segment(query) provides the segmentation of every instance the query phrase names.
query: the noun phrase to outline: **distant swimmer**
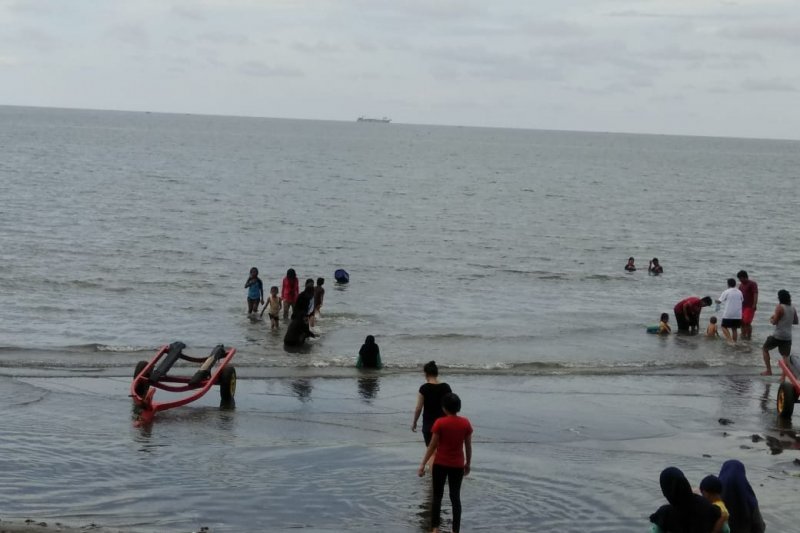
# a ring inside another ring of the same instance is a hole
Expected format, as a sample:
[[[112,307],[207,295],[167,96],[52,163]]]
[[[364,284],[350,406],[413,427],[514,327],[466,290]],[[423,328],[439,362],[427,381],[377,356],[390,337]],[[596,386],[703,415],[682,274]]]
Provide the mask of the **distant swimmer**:
[[[768,337],[763,345],[762,350],[763,359],[767,369],[761,375],[772,375],[770,356],[769,351],[777,347],[780,354],[787,360],[791,352],[792,342],[792,326],[798,324],[798,317],[796,309],[791,303],[791,297],[789,292],[785,290],[778,291],[779,302],[770,318],[770,323],[775,326],[773,334]]]
[[[342,269],[337,269],[334,274],[334,278],[338,284],[345,284],[349,283],[349,274],[346,270]]]
[[[370,368],[379,369],[383,367],[381,359],[379,346],[375,341],[374,336],[368,335],[359,351],[359,355],[357,360],[356,367],[365,369]]]
[[[702,308],[712,305],[712,299],[707,296],[702,298],[692,297],[688,297],[682,300],[675,305],[673,310],[676,318],[677,327],[679,332],[697,333],[699,329],[699,320]]]
[[[264,304],[264,300],[263,283],[258,276],[259,272],[257,268],[255,267],[250,269],[249,276],[244,287],[248,289],[247,298],[248,310],[248,314],[255,314],[258,310],[259,304]]]
[[[663,269],[659,262],[658,258],[653,258],[649,264],[648,270],[649,274],[654,275],[659,275],[663,273]]]
[[[628,261],[624,268],[625,270],[626,271],[631,272],[636,271],[636,267],[634,261],[634,257],[629,257]]]

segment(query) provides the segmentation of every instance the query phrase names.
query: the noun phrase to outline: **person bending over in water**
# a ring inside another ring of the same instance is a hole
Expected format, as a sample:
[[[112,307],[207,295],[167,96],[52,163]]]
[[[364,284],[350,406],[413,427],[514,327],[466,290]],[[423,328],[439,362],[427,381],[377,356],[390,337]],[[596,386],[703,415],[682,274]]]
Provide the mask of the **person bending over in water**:
[[[469,474],[472,455],[472,437],[473,429],[469,420],[457,415],[461,408],[461,400],[455,393],[447,393],[442,400],[442,407],[445,415],[434,422],[432,429],[432,437],[418,470],[418,477],[424,477],[426,464],[433,456],[432,478],[433,492],[431,512],[432,533],[438,533],[441,520],[440,516],[445,482],[449,487],[449,493],[452,506],[452,533],[460,533],[461,512],[460,489],[463,477]]]
[[[359,351],[359,355],[356,365],[357,368],[372,368],[379,369],[383,367],[381,360],[379,347],[375,342],[374,336],[368,335]]]
[[[628,261],[624,268],[626,271],[631,272],[636,271],[636,267],[634,263],[634,257],[629,257]]]
[[[682,300],[675,305],[673,310],[675,315],[678,329],[679,332],[697,333],[699,329],[699,319],[702,308],[712,305],[712,299],[706,295],[703,299],[695,297],[689,297]]]

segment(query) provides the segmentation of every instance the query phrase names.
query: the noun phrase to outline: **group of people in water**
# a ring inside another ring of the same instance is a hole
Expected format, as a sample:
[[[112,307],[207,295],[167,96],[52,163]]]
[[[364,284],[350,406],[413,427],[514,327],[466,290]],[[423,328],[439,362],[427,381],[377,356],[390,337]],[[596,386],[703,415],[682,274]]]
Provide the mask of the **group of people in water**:
[[[289,346],[301,346],[307,338],[317,336],[310,328],[314,326],[316,319],[320,314],[324,299],[324,278],[320,277],[315,281],[309,277],[305,282],[303,291],[299,291],[299,280],[294,269],[290,268],[283,279],[280,295],[277,286],[271,286],[268,296],[265,300],[264,285],[260,278],[258,268],[252,267],[246,282],[248,315],[253,316],[257,315],[259,304],[263,306],[260,316],[267,312],[270,320],[271,329],[275,330],[279,328],[281,312],[284,320],[290,319],[284,339],[284,345]]]
[[[737,279],[731,278],[727,279],[727,287],[715,301],[709,296],[700,297],[692,296],[680,300],[673,308],[673,312],[679,333],[698,334],[701,313],[702,309],[716,303],[716,310],[721,312],[721,321],[719,325],[717,316],[711,316],[705,331],[705,336],[715,338],[719,336],[719,328],[727,341],[734,343],[738,341],[740,328],[742,340],[752,340],[752,325],[756,312],[759,296],[757,283],[749,278],[747,271],[741,269],[737,274],[739,283],[737,288]],[[772,375],[770,351],[777,348],[780,355],[787,361],[791,354],[792,338],[792,326],[798,324],[798,316],[796,308],[792,305],[790,293],[784,289],[777,291],[778,302],[768,321],[775,327],[762,346],[762,356],[765,368],[761,375]],[[668,313],[661,313],[659,325],[649,327],[647,332],[665,335],[671,333]]]
[[[668,503],[662,506],[650,516],[651,533],[763,533],[766,527],[761,514],[757,498],[747,478],[744,465],[739,460],[727,460],[722,466],[718,476],[708,475],[699,484],[700,495],[694,492],[689,481],[681,470],[675,467],[669,467],[663,470],[660,476],[660,484],[662,492]]]

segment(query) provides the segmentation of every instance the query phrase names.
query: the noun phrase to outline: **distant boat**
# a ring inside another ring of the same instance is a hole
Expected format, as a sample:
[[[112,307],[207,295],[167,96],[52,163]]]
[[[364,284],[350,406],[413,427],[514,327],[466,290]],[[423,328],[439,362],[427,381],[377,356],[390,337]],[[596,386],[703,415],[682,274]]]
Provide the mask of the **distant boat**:
[[[372,118],[364,116],[360,116],[359,118],[358,116],[357,122],[365,122],[386,123],[390,123],[391,119],[387,117],[377,118]]]

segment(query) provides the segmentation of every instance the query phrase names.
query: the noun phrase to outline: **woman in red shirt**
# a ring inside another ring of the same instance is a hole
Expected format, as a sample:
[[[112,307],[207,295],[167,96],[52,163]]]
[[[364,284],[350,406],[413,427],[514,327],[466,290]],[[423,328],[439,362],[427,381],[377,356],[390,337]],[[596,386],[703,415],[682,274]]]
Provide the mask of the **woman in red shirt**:
[[[455,393],[447,393],[442,400],[442,407],[445,415],[434,422],[432,429],[432,438],[418,470],[418,476],[424,476],[426,462],[435,454],[432,472],[433,494],[431,514],[432,518],[432,533],[439,533],[441,505],[446,480],[448,484],[453,516],[453,533],[459,533],[461,514],[460,488],[464,476],[469,474],[472,453],[471,438],[473,429],[468,419],[457,415],[461,408],[461,400]]]

